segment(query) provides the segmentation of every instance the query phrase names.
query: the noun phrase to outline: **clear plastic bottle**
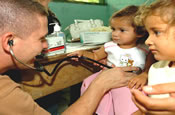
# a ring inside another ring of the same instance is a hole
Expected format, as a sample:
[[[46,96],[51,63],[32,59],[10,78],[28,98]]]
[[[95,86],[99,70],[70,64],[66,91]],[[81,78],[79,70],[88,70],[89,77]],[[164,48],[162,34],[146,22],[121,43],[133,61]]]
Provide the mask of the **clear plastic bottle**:
[[[48,49],[45,54],[47,56],[52,56],[57,54],[61,54],[66,52],[66,42],[65,35],[62,31],[61,33],[61,28],[58,23],[52,23],[50,24],[55,24],[54,28],[54,32],[46,37],[46,39],[48,43]]]

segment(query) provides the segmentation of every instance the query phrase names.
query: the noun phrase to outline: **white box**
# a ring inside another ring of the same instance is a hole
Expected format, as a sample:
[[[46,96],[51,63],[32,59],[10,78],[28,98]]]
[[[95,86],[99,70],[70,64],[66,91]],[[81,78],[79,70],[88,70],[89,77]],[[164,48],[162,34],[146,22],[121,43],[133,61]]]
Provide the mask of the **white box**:
[[[84,44],[101,44],[111,41],[112,33],[110,32],[84,32],[80,33],[80,42]]]

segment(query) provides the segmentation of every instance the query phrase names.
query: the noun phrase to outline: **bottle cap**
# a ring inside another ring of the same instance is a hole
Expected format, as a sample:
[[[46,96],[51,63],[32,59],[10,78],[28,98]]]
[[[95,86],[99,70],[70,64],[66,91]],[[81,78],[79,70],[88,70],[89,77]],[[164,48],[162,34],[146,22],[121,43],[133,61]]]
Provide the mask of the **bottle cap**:
[[[48,25],[55,25],[54,28],[54,32],[60,32],[61,30],[61,28],[58,23],[52,23]]]

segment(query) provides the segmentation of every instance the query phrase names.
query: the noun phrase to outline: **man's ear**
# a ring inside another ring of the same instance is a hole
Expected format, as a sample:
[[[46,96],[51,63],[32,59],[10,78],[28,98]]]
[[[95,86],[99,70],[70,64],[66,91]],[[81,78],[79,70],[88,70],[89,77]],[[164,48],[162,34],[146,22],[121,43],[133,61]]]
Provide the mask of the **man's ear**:
[[[11,45],[15,44],[14,43],[12,44],[13,41],[15,36],[13,35],[15,34],[8,32],[10,33],[6,33],[1,36],[2,40],[2,47],[4,51],[9,52],[10,50],[10,42],[11,40]]]

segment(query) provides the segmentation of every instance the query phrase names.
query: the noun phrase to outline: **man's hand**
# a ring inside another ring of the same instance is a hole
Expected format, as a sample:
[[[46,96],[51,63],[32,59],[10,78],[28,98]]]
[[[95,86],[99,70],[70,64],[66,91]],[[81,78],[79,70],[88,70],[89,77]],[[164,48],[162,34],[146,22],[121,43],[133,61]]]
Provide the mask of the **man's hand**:
[[[98,76],[93,82],[97,82],[97,80],[100,86],[100,84],[103,85],[104,89],[106,86],[107,91],[113,88],[117,88],[125,86],[127,86],[129,80],[135,76],[138,75],[132,72],[129,71],[136,71],[139,69],[136,67],[115,67],[111,69],[107,69],[100,73]]]

